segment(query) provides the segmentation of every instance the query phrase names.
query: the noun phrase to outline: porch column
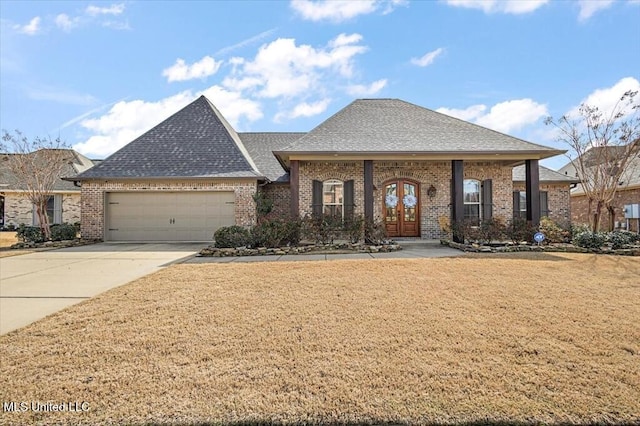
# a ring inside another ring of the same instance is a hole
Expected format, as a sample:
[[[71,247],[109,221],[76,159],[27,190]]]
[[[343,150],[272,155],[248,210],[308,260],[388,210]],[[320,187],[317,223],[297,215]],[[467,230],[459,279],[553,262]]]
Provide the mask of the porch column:
[[[540,222],[540,206],[539,173],[539,167],[538,160],[525,160],[525,175],[526,197],[526,219],[534,226],[539,226]]]
[[[299,208],[299,160],[290,160],[290,212],[293,219],[300,217]]]
[[[374,189],[373,180],[373,160],[364,160],[364,217],[367,222],[373,222],[374,210],[374,198],[373,193]]]
[[[451,225],[460,224],[464,221],[464,190],[463,186],[464,176],[464,171],[463,160],[452,160],[452,171],[451,196],[452,216]],[[453,236],[454,242],[463,243],[463,238],[454,231]]]

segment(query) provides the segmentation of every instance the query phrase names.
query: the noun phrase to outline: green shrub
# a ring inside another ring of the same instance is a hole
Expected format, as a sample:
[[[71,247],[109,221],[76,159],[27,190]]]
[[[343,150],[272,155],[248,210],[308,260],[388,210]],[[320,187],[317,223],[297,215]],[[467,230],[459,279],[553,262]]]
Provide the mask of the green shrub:
[[[18,239],[22,242],[29,243],[39,243],[44,241],[44,236],[39,226],[27,226],[21,223],[16,231],[16,235]]]
[[[214,235],[215,246],[219,248],[233,248],[246,246],[250,245],[252,240],[250,232],[243,227],[235,225],[234,226],[222,227],[217,230]]]
[[[571,232],[564,229],[547,216],[540,218],[540,224],[539,231],[545,235],[545,242],[550,243],[561,243],[570,241],[571,237]]]
[[[341,218],[327,215],[314,215],[312,216],[306,216],[303,220],[303,234],[305,238],[321,244],[326,244],[333,243],[334,239],[341,233],[343,227]]]
[[[610,244],[611,248],[616,249],[620,249],[626,246],[634,244],[640,240],[640,235],[631,232],[625,231],[615,231],[607,233],[605,237],[607,242]]]
[[[263,190],[259,189],[252,197],[256,205],[256,211],[258,220],[262,219],[271,213],[273,209],[273,201],[267,197]]]
[[[51,233],[51,241],[71,240],[75,239],[77,232],[75,226],[70,224],[64,223],[66,224],[55,224],[50,227]]]
[[[365,221],[363,216],[359,215],[354,215],[353,217],[346,219],[343,224],[343,230],[346,236],[351,243],[357,243],[363,239],[364,235],[364,225]]]
[[[516,244],[523,242],[532,243],[534,234],[539,230],[525,219],[520,217],[516,217],[511,220],[510,224],[506,228],[506,237]]]
[[[604,244],[606,240],[606,235],[598,232],[596,233],[589,231],[585,231],[575,235],[572,241],[575,246],[591,249],[600,249]]]
[[[265,247],[270,248],[291,245],[297,245],[300,240],[300,220],[290,220],[274,219],[272,220],[266,220],[253,227],[251,231],[252,241],[253,245],[257,247]]]
[[[498,218],[491,218],[483,221],[477,229],[477,238],[480,242],[489,244],[492,241],[499,241],[504,239],[506,234],[505,224]]]

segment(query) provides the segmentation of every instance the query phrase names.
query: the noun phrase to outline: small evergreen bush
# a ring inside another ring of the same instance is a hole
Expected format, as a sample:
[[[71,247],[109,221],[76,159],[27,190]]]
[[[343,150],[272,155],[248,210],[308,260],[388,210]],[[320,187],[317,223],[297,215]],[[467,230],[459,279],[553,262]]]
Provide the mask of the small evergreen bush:
[[[16,235],[19,241],[26,243],[40,243],[44,241],[44,236],[39,226],[27,226],[23,224],[20,224],[16,231]]]
[[[383,244],[387,239],[387,232],[385,224],[383,221],[378,219],[379,220],[366,220],[364,223],[364,239],[366,244],[377,245]]]
[[[606,234],[606,242],[608,242],[613,249],[620,249],[626,246],[634,244],[640,240],[640,235],[631,232],[625,231],[614,231]]]
[[[525,219],[520,217],[515,217],[506,228],[506,237],[510,239],[513,243],[517,244],[521,242],[532,243],[534,234],[539,230]]]
[[[252,242],[255,247],[264,247],[271,248],[298,244],[300,240],[300,220],[290,220],[275,219],[263,221],[251,229]]]
[[[251,245],[252,239],[250,232],[245,228],[240,226],[234,225],[235,226],[222,227],[217,230],[214,235],[215,246],[219,248],[236,248]]]
[[[75,239],[77,232],[75,226],[70,224],[64,223],[66,224],[55,224],[50,226],[51,234],[51,241],[71,240]]]
[[[606,240],[605,234],[597,232],[596,233],[589,231],[585,231],[575,235],[572,242],[575,246],[591,249],[600,249],[604,244]]]
[[[540,225],[539,229],[545,236],[545,242],[550,243],[558,243],[569,242],[571,233],[569,231],[564,229],[551,219],[545,216],[540,219]]]
[[[357,243],[364,238],[364,225],[365,221],[363,216],[359,215],[354,215],[353,217],[346,219],[343,224],[343,230],[346,236],[351,243]]]

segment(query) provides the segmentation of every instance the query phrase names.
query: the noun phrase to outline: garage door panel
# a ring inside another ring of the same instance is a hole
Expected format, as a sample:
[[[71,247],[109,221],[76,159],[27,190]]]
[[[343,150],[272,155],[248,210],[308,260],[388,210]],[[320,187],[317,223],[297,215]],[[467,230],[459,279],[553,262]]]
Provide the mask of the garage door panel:
[[[105,239],[112,241],[210,241],[216,229],[222,226],[229,226],[235,224],[235,194],[231,192],[124,192],[122,193],[108,193],[106,197],[107,205],[105,222],[106,226]]]

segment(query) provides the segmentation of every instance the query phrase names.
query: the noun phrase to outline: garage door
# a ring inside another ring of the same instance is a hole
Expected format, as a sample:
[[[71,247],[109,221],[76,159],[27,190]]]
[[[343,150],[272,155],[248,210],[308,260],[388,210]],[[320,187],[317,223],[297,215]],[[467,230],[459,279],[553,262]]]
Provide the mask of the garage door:
[[[148,193],[126,192],[114,193],[106,193],[106,225],[105,240],[110,241],[211,241],[214,233],[219,227],[234,225],[235,197],[233,192],[156,192]]]

